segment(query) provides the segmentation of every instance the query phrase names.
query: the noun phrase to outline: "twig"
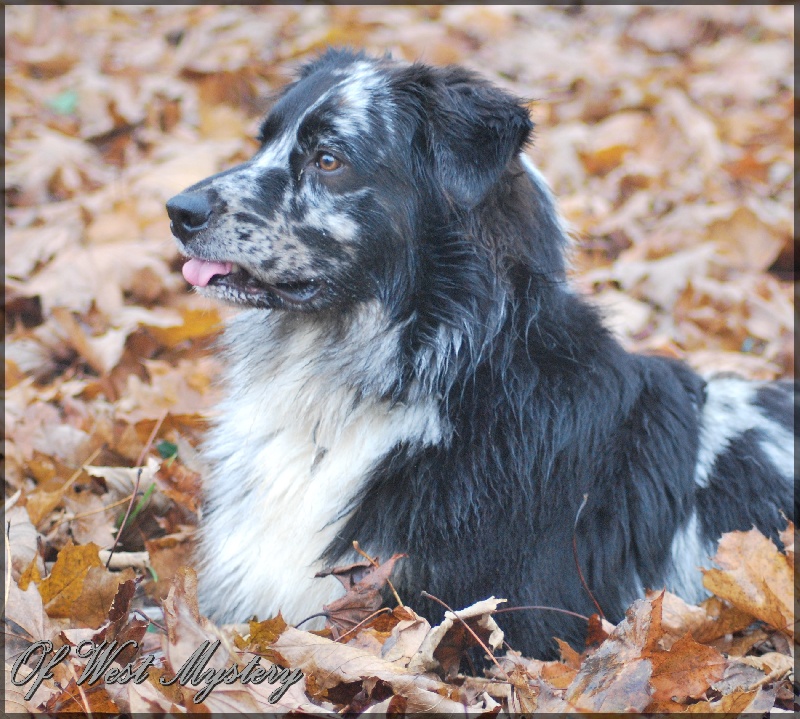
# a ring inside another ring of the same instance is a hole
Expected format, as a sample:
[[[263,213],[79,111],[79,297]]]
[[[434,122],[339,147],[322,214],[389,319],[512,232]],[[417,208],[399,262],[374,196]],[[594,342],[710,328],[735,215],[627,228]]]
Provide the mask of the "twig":
[[[151,625],[155,626],[159,630],[163,633],[167,634],[167,630],[166,626],[163,626],[145,614],[145,613],[138,609],[133,609],[132,613],[141,617]]]
[[[544,610],[557,612],[572,616],[589,622],[590,618],[575,612],[561,608],[538,605],[525,605],[527,606],[507,607],[494,610],[495,614],[526,610]]]
[[[483,649],[488,657],[494,663],[498,670],[502,673],[506,680],[510,682],[510,679],[506,673],[499,664],[493,654],[490,650],[466,622],[466,621],[459,616],[458,613],[437,597],[434,596],[423,590],[420,596],[433,600],[443,606],[457,618]]]
[[[108,505],[103,506],[95,509],[75,514],[65,514],[56,522],[52,525],[51,530],[57,527],[62,523],[75,521],[97,513],[103,512],[130,501],[134,495],[129,495],[121,499]]]
[[[109,553],[108,559],[106,563],[106,568],[108,569],[113,555],[125,528],[139,490],[142,471],[142,464],[149,450],[156,435],[167,415],[167,410],[164,410],[156,422],[134,466],[138,467],[136,479],[133,492],[126,512]]]
[[[156,436],[169,411],[165,409],[158,419],[134,466],[142,466],[147,453],[149,450]]]
[[[329,619],[329,614],[326,612],[320,612],[311,615],[305,618],[301,621],[299,623],[295,624],[295,628],[299,628],[303,624],[310,620],[315,618],[322,617]]]
[[[138,494],[142,471],[142,467],[139,467],[137,473],[134,489],[124,517],[116,536],[113,544],[109,551],[108,559],[105,566],[108,570],[112,557],[124,530],[129,516],[130,516],[135,499]]]
[[[119,552],[112,555],[109,550],[100,550],[98,553],[101,561],[107,561],[106,567],[110,569],[135,568],[145,569],[149,564],[150,560],[148,551],[134,552]]]
[[[346,636],[351,633],[355,631],[364,624],[380,614],[393,611],[387,607],[383,607],[368,616],[360,622],[351,628],[334,640],[338,642]]]
[[[82,686],[78,681],[77,675],[71,662],[67,662],[67,666],[69,669],[83,703],[85,712],[89,719],[92,719],[92,714],[86,694]]]
[[[102,447],[99,447],[90,455],[64,484],[61,488],[62,493],[66,491],[80,476],[83,471],[85,471],[85,467],[95,460],[101,451]]]
[[[584,494],[583,499],[579,507],[575,517],[573,532],[572,543],[573,553],[575,565],[582,585],[585,590],[594,604],[601,618],[605,619],[605,615],[603,611],[589,587],[582,572],[578,556],[577,545],[577,527],[580,515],[586,504],[588,499],[588,494]]]
[[[353,547],[356,552],[365,558],[376,568],[380,566],[377,562],[360,548],[358,541],[353,540]],[[387,578],[386,582],[390,588],[399,606],[404,607],[403,603],[391,581]]]
[[[62,486],[60,490],[62,495],[67,491],[70,487],[81,475],[81,473],[85,471],[86,466],[91,464],[95,460],[102,450],[102,447],[98,447],[79,467]],[[59,520],[54,526],[58,526],[63,520]]]

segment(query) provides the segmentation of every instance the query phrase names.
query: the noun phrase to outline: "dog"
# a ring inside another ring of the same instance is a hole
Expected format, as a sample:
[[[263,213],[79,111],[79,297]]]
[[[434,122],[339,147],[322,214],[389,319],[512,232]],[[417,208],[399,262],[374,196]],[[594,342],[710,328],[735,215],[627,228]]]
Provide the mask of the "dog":
[[[704,596],[700,566],[708,566],[720,533],[757,527],[774,540],[793,515],[793,384],[721,376],[705,380],[678,360],[627,353],[606,329],[597,311],[566,283],[566,233],[547,184],[524,154],[533,126],[523,102],[466,69],[402,62],[331,49],[306,65],[281,94],[259,129],[260,148],[251,160],[195,184],[167,202],[172,231],[186,260],[183,276],[203,294],[242,308],[224,330],[225,396],[203,449],[209,465],[199,543],[200,609],[221,623],[282,614],[293,624],[317,613],[343,591],[334,578],[314,578],[324,568],[354,560],[354,539],[373,557],[406,553],[392,580],[402,599],[435,622],[443,609],[419,595],[423,589],[456,609],[493,595],[508,599],[508,606],[542,606],[589,616],[597,603],[613,623],[644,590],[665,587],[693,603]],[[501,615],[508,645],[544,659],[558,655],[553,636],[582,647],[587,622],[558,611],[527,609]]]

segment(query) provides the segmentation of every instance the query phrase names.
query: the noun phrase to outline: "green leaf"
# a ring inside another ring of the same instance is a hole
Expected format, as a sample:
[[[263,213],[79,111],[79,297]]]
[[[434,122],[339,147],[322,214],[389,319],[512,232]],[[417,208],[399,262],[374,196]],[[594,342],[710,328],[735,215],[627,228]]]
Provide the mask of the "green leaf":
[[[76,91],[69,89],[60,93],[47,101],[47,105],[55,112],[62,115],[69,115],[74,114],[77,108],[79,97]]]
[[[174,459],[178,453],[178,446],[174,443],[164,440],[163,440],[156,444],[156,448],[163,459]]]

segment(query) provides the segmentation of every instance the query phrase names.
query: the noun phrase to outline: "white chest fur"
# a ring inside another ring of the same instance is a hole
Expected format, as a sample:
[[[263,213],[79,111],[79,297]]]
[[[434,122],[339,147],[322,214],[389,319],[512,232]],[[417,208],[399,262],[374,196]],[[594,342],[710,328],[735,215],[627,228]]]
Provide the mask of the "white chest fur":
[[[440,435],[437,407],[431,402],[391,406],[374,393],[391,380],[396,372],[396,332],[390,331],[377,308],[367,307],[344,334],[333,335],[301,326],[287,333],[265,321],[264,313],[243,313],[226,334],[232,354],[227,379],[229,394],[220,409],[220,417],[205,446],[212,470],[205,480],[207,514],[201,532],[200,608],[220,621],[240,621],[255,613],[262,619],[281,611],[289,622],[299,622],[341,594],[340,584],[333,578],[315,579],[313,575],[323,567],[318,560],[346,519],[347,511],[372,468],[400,441],[434,443]]]

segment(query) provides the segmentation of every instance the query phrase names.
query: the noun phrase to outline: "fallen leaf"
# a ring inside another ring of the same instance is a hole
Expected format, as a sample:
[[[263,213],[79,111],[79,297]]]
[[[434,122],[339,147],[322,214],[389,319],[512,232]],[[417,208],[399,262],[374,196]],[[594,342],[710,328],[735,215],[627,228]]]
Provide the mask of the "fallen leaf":
[[[92,544],[76,546],[70,542],[60,551],[49,576],[40,583],[39,588],[47,613],[51,617],[70,618],[74,602],[79,599],[83,591],[84,582],[90,569],[94,567],[103,567],[98,555],[99,546]]]
[[[397,607],[393,612],[394,617],[399,620],[392,628],[390,635],[383,644],[380,656],[387,661],[394,662],[406,667],[412,659],[419,651],[431,628],[427,620],[421,617],[408,607]]]
[[[135,575],[132,569],[128,568],[120,572],[111,572],[102,566],[93,566],[88,569],[83,580],[82,591],[73,604],[70,617],[74,625],[80,626],[99,627],[108,617],[114,601],[121,586],[128,581],[132,582]]]
[[[379,609],[382,603],[381,590],[386,584],[397,561],[406,555],[396,554],[376,568],[369,563],[358,563],[344,567],[327,569],[317,573],[315,577],[335,576],[346,589],[346,595],[322,607],[332,628],[335,639],[362,622]]]
[[[785,559],[772,542],[755,529],[745,532],[732,532],[722,536],[717,553],[712,561],[722,569],[703,569],[703,583],[707,589],[742,610],[793,637],[794,633],[794,601],[792,572]]]
[[[738,716],[745,713],[759,715],[767,711],[774,705],[774,690],[770,691],[760,688],[755,690],[744,692],[737,692],[724,696],[719,701],[703,701],[690,705],[685,709],[686,713],[709,714],[724,714],[728,716]]]
[[[687,634],[673,644],[669,651],[661,651],[653,652],[648,655],[652,665],[652,675],[649,681],[654,690],[652,701],[657,702],[677,701],[682,703],[687,699],[700,699],[714,682],[722,678],[727,662],[725,658],[715,649],[698,643],[692,639],[691,635]]]
[[[611,712],[643,711],[650,702],[652,691],[649,681],[652,673],[652,663],[642,656],[653,652],[661,633],[661,616],[662,594],[650,599],[638,600],[629,608],[624,619],[601,645],[585,659],[578,674],[567,690],[565,700],[580,711]]]
[[[290,666],[300,668],[308,675],[314,675],[321,689],[332,688],[341,683],[360,681],[365,677],[374,677],[382,680],[391,686],[393,691],[407,699],[407,712],[412,713],[432,712],[441,713],[464,713],[464,705],[450,698],[451,690],[445,683],[406,669],[395,664],[378,658],[367,652],[289,627],[278,638],[272,648],[282,656]]]
[[[422,643],[419,650],[408,665],[410,671],[425,672],[443,668],[447,676],[454,676],[466,651],[471,647],[480,646],[465,624],[477,634],[487,647],[496,650],[503,642],[503,633],[492,616],[498,605],[508,600],[491,597],[456,612],[447,611],[443,621],[429,632]]]

